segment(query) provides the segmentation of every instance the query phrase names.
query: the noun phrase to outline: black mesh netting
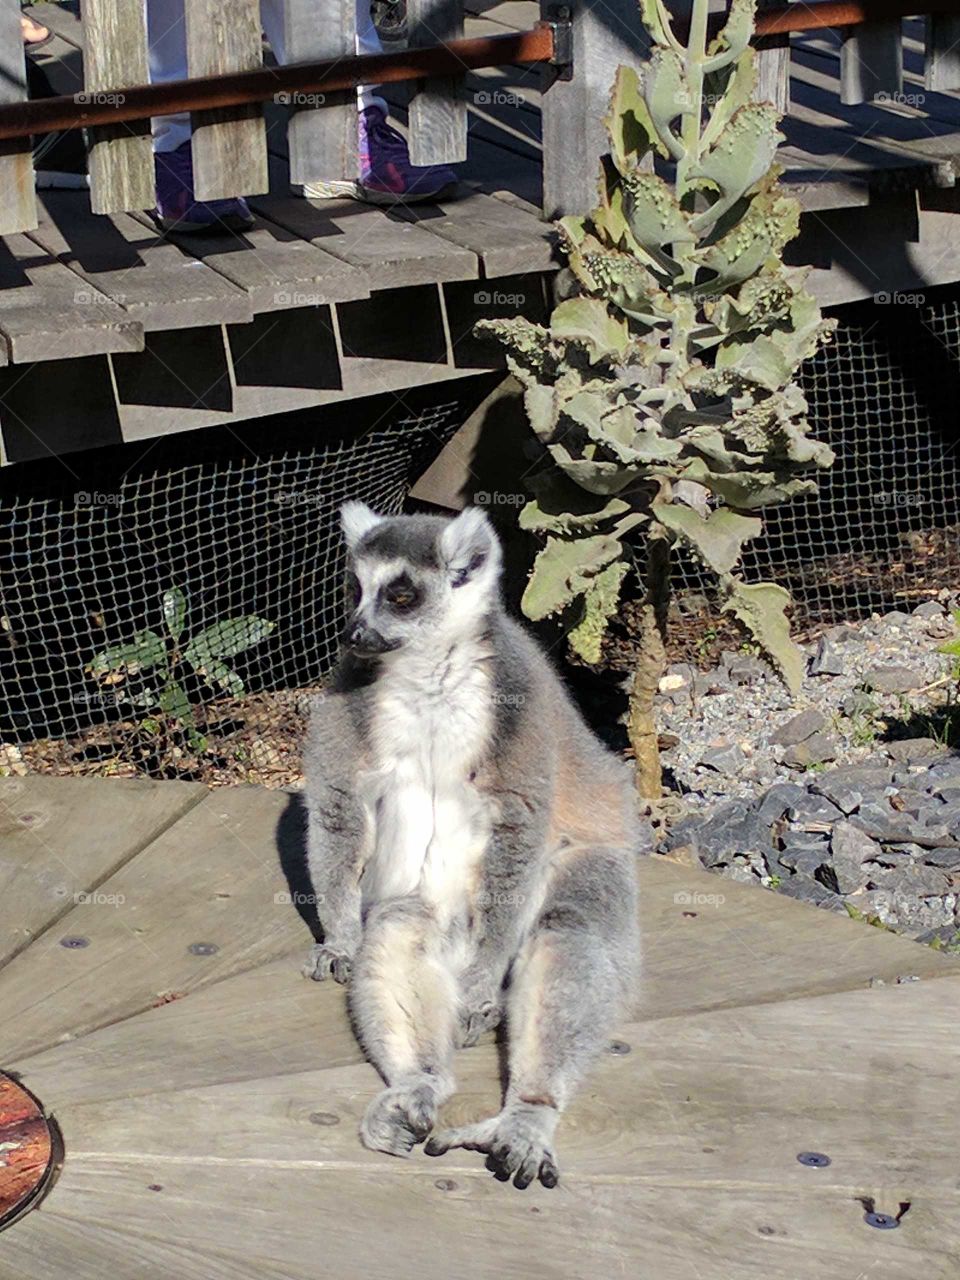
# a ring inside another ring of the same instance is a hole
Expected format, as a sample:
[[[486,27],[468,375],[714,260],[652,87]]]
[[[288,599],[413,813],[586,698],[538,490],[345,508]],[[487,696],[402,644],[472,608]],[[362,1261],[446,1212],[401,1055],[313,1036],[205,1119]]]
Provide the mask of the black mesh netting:
[[[254,613],[276,624],[269,638],[230,659],[247,692],[309,688],[330,668],[342,619],[337,506],[347,497],[360,497],[383,511],[400,511],[413,481],[480,398],[483,388],[468,405],[454,394],[439,404],[442,392],[395,407],[371,427],[369,403],[289,427],[269,419],[240,433],[209,430],[146,447],[68,456],[70,475],[60,461],[9,468],[0,478],[0,741],[68,737],[128,715],[146,677],[134,673],[115,683],[94,681],[85,669],[95,655],[148,627],[160,630],[163,590],[177,586],[187,595],[187,636],[217,621]],[[836,340],[809,363],[802,377],[816,431],[837,451],[836,467],[821,475],[819,494],[768,512],[766,533],[747,550],[746,576],[771,578],[790,588],[796,600],[795,625],[807,629],[881,608],[906,607],[960,581],[960,470],[957,453],[960,394],[960,287],[928,292],[922,301],[871,302],[842,308]],[[694,564],[681,561],[676,570],[679,591],[709,593]]]
[[[270,419],[243,433],[212,430],[151,446],[68,456],[64,461],[11,468],[0,477],[0,740],[69,736],[148,704],[157,673],[129,669],[120,677],[93,678],[87,668],[95,656],[150,629],[163,634],[162,599],[166,590],[178,587],[188,602],[184,643],[212,624],[255,614],[274,623],[270,636],[228,660],[247,692],[314,686],[333,661],[343,617],[339,584],[342,568],[337,508],[348,497],[360,497],[382,512],[400,512],[411,486],[469,412],[480,393],[471,389],[461,397],[434,391],[433,403],[417,410],[412,394],[370,426],[349,424],[347,411],[295,428]],[[367,401],[366,421],[377,417],[377,406]]]

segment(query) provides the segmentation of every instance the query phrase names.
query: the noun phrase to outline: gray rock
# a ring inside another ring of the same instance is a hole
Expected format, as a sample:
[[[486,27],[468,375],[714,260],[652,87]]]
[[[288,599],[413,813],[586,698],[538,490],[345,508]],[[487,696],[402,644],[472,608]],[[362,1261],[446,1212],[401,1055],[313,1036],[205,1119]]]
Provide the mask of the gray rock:
[[[876,840],[893,843],[914,842],[922,843],[924,837],[931,833],[915,817],[904,812],[898,812],[885,803],[870,802],[861,806],[857,813],[851,815],[849,821]]]
[[[826,638],[832,642],[839,643],[857,639],[860,633],[858,628],[845,624],[840,624],[829,629],[825,634]]]
[[[923,618],[940,618],[944,616],[944,608],[936,601],[931,600],[918,605],[913,611],[913,616]]]
[[[781,851],[778,860],[779,866],[789,871],[813,879],[824,864],[824,860],[828,852],[825,844],[820,852],[812,850],[796,850],[788,849]]]
[[[792,876],[782,882],[778,891],[789,897],[820,907],[837,910],[843,910],[843,898],[816,880],[798,876]]]
[[[811,737],[791,747],[784,753],[783,762],[789,768],[806,768],[816,764],[825,763],[836,759],[838,752],[837,740],[827,733],[816,733]]]
[[[700,754],[698,763],[721,774],[736,774],[744,766],[746,758],[741,748],[736,744],[729,744],[720,746],[709,747]]]
[[[836,676],[843,675],[847,669],[846,661],[826,636],[820,638],[817,649],[811,661],[809,668],[809,674],[813,676]]]
[[[935,758],[945,753],[947,749],[930,738],[911,738],[885,743],[884,748],[887,754],[895,761],[905,763],[921,762]]]
[[[821,791],[824,786],[841,785],[858,789],[881,789],[891,783],[892,771],[891,767],[871,766],[842,765],[826,771],[818,777],[814,786]]]
[[[960,929],[955,922],[950,924],[927,930],[916,937],[917,942],[927,945],[939,943],[945,946],[954,946],[960,943]]]
[[[892,694],[909,692],[922,686],[926,682],[923,673],[914,667],[892,666],[876,667],[867,672],[864,682],[867,688],[875,692]]]
[[[787,747],[799,744],[807,740],[827,726],[826,717],[818,710],[810,708],[794,716],[776,729],[770,737],[770,741]]]
[[[876,710],[876,704],[872,695],[862,690],[856,690],[845,697],[842,703],[842,710],[847,717],[852,719],[873,714]]]
[[[768,826],[760,822],[745,801],[733,801],[725,805],[696,831],[690,833],[685,843],[693,844],[703,864],[708,867],[729,863],[735,855],[751,852],[764,853],[771,847],[770,831]]]
[[[869,879],[869,870],[864,868],[864,863],[875,859],[880,851],[878,845],[860,829],[844,819],[835,825],[830,842],[831,864],[839,891],[846,894],[855,892],[866,887]]]
[[[783,818],[788,809],[805,795],[805,789],[798,784],[780,783],[770,788],[760,802],[755,811],[758,819],[768,825]]]
[[[739,686],[753,684],[770,674],[770,668],[760,659],[747,655],[737,655],[729,664],[728,668],[729,678],[733,684]]]
[[[946,785],[938,786],[935,784],[932,793],[937,796],[946,803],[952,805],[960,801],[960,786],[956,785]]]
[[[862,804],[864,797],[864,793],[861,789],[835,782],[825,782],[821,778],[811,785],[810,789],[813,794],[823,796],[839,809],[844,815],[848,815],[855,811]]]
[[[927,771],[928,789],[938,789],[950,785],[960,787],[960,757],[955,752],[950,755],[931,764]]]
[[[909,622],[910,615],[902,611],[896,610],[892,610],[881,616],[881,623],[897,626]]]
[[[826,797],[812,793],[805,793],[789,808],[788,815],[791,821],[802,826],[810,824],[832,824],[843,817],[842,811]]]
[[[919,897],[939,897],[948,893],[952,887],[951,876],[941,868],[911,861],[912,862],[895,871],[897,888],[899,892],[915,895]]]

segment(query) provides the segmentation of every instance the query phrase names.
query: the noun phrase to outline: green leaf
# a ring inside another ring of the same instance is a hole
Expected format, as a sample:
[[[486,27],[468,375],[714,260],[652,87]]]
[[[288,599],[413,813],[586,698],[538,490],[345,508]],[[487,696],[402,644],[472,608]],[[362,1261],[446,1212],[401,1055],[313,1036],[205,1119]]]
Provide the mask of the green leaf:
[[[726,509],[714,510],[705,519],[699,512],[682,504],[654,502],[650,508],[654,517],[692,549],[699,559],[717,574],[728,574],[740,560],[744,543],[758,536],[762,530],[762,520],[756,517],[746,517]]]
[[[617,612],[622,582],[630,567],[623,561],[617,560],[606,567],[593,579],[584,596],[584,613],[579,623],[567,635],[572,650],[587,662],[593,664],[601,662],[602,642],[610,618]]]
[[[232,670],[225,662],[217,659],[211,659],[200,673],[209,681],[226,690],[236,697],[241,697],[245,691],[244,683],[237,673]]]
[[[163,593],[162,602],[162,614],[169,633],[175,641],[179,639],[183,631],[186,613],[186,597],[183,591],[174,586]]]
[[[681,208],[673,192],[663,179],[654,174],[634,172],[623,180],[624,207],[630,232],[641,246],[665,268],[673,272],[680,270],[675,260],[662,252],[662,246],[694,239],[688,216]]]
[[[791,693],[795,694],[799,691],[805,668],[804,654],[791,638],[785,611],[792,601],[789,593],[780,586],[770,583],[746,584],[734,577],[726,581],[727,598],[722,607],[724,612],[733,612],[779,669]]]
[[[184,650],[184,658],[201,673],[209,669],[212,660],[231,657],[259,643],[273,631],[275,624],[255,615],[246,615],[215,623],[196,636]]]
[[[533,621],[541,620],[565,608],[586,592],[597,574],[621,554],[621,546],[615,539],[604,534],[576,539],[562,539],[549,536],[545,546],[538,556],[522,599],[522,608],[525,615]]]
[[[773,163],[777,148],[784,137],[778,129],[779,116],[775,108],[768,104],[748,103],[738,109],[721,133],[715,145],[702,156],[698,166],[691,170],[689,181],[691,185],[719,188],[722,194],[720,199],[709,209],[695,216],[691,222],[698,235],[714,223],[719,215],[745,194],[766,175]]]
[[[636,479],[635,470],[617,462],[599,460],[595,458],[574,458],[564,445],[552,442],[547,448],[561,470],[572,480],[590,493],[608,495],[619,493]]]
[[[622,499],[588,493],[572,482],[559,471],[551,469],[531,478],[530,485],[537,497],[521,510],[518,523],[521,529],[541,533],[575,534],[595,532],[627,513],[631,505]]]
[[[553,337],[575,341],[587,348],[592,364],[603,358],[622,358],[630,342],[630,334],[625,322],[610,314],[605,302],[595,298],[579,297],[561,302],[552,313],[550,324]]]
[[[167,660],[166,641],[162,636],[150,629],[144,629],[131,642],[111,647],[96,655],[87,667],[87,671],[94,676],[114,672],[124,672],[131,674],[149,670],[159,665],[165,665]]]
[[[193,709],[182,686],[177,680],[170,679],[159,693],[157,704],[164,713],[171,718],[179,721],[186,726],[195,724]]]
[[[604,120],[611,143],[611,154],[618,169],[622,174],[633,168],[654,146],[662,155],[667,156],[666,149],[657,137],[647,106],[641,94],[639,77],[634,67],[619,65],[611,97],[609,114]]]

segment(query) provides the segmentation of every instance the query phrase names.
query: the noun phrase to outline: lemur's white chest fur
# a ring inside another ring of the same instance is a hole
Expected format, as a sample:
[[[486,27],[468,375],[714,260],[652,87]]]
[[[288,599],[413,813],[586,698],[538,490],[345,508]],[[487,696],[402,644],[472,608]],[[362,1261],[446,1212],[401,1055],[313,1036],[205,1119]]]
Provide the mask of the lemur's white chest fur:
[[[367,813],[370,852],[361,883],[365,905],[395,896],[416,894],[433,907],[445,925],[466,913],[471,884],[491,833],[490,804],[472,784],[472,777],[490,740],[494,720],[493,689],[489,647],[484,641],[469,637],[433,653],[407,652],[386,665],[377,683],[371,728],[372,766],[361,780],[361,793]]]

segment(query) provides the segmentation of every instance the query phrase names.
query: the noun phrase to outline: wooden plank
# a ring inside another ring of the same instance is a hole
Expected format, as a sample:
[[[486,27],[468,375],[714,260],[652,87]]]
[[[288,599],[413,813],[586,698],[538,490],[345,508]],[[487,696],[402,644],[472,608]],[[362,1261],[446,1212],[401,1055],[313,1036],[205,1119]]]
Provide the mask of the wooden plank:
[[[847,105],[879,100],[896,100],[903,90],[902,18],[871,22],[844,29],[841,50],[841,103]]]
[[[475,254],[381,210],[346,199],[314,201],[286,196],[272,196],[253,200],[252,205],[259,215],[349,264],[366,272],[370,287],[377,290],[458,279],[474,279],[479,273],[479,263]]]
[[[255,225],[241,234],[229,233],[174,238],[189,256],[224,278],[247,295],[254,313],[321,305],[369,296],[369,283],[366,273],[317,247],[282,230],[275,224],[259,219]],[[151,224],[145,216],[137,219],[148,231]]]
[[[787,114],[790,102],[790,36],[788,32],[764,41],[763,47],[754,51],[756,79],[753,97],[755,101],[772,103],[781,114]],[[770,7],[777,0],[759,0],[758,12]]]
[[[31,140],[27,138],[0,143],[0,235],[27,230],[37,225]],[[0,105],[25,100],[27,94],[25,60],[20,22],[20,0],[0,0]]]
[[[646,37],[633,0],[585,0],[573,8],[573,62],[576,69],[570,80],[558,79],[551,68],[545,70],[543,105],[543,211],[548,218],[585,212],[596,204],[596,173],[590,158],[598,158],[608,150],[609,142],[603,121],[609,110],[609,97],[616,70],[621,63],[636,64],[646,55]],[[554,16],[558,6],[551,0],[543,0],[541,11],[544,20]]]
[[[924,82],[926,89],[937,92],[948,92],[960,90],[960,15],[946,13],[928,14],[925,19],[926,29]]]
[[[462,96],[463,77],[430,78],[417,84],[409,109],[409,147],[411,162],[415,165],[458,164],[467,158],[467,111]],[[408,0],[409,45],[412,49],[460,38],[463,34],[463,0]]]
[[[108,297],[98,295],[65,266],[38,248],[26,235],[8,235],[0,245],[0,338],[11,362],[47,361],[120,351],[142,350],[144,333],[139,323]]]
[[[116,214],[106,218],[92,215],[84,193],[45,191],[41,221],[31,239],[72,270],[74,289],[117,304],[146,331],[197,327],[225,323],[242,323],[252,318],[253,310],[249,296],[219,273],[201,263],[191,251],[196,239],[176,242],[159,234],[150,223],[128,214]],[[143,350],[141,345],[127,350]]]
[[[27,948],[0,970],[0,1006],[7,1059],[38,1051],[66,1035],[75,1036],[149,1007],[165,992],[188,992],[284,954],[302,940],[304,926],[284,895],[287,886],[276,859],[273,833],[286,796],[244,788],[215,791],[105,881],[99,890],[113,901],[111,909],[92,914],[82,906],[73,907],[41,945]],[[75,935],[87,940],[74,950],[61,942]]]
[[[290,159],[290,180],[296,184],[326,180],[356,180],[358,173],[358,111],[356,93],[349,91],[335,95],[287,95],[291,112],[287,131]],[[349,56],[355,52],[356,28],[356,0],[326,0],[319,6],[312,0],[283,0],[284,34],[286,45],[286,62],[297,62]]]
[[[81,100],[99,101],[123,98],[115,92],[126,86],[146,83],[149,79],[145,6],[141,0],[85,0],[83,14],[85,41],[85,82]],[[98,214],[152,207],[155,201],[154,159],[149,120],[94,128],[90,132],[88,159],[92,211]]]
[[[88,901],[104,880],[208,794],[202,785],[182,783],[163,785],[141,780],[117,779],[105,787],[95,779],[31,776],[0,779],[0,836],[3,852],[0,862],[0,966],[7,962],[78,904],[92,911],[97,900]]]
[[[266,135],[261,106],[253,105],[192,113],[192,148],[195,197],[201,201],[260,193],[268,189]],[[188,74],[197,77],[259,68],[262,63],[262,42],[258,0],[190,0],[185,9]]]
[[[487,279],[522,272],[554,271],[559,265],[555,250],[557,235],[554,227],[519,209],[498,201],[476,189],[462,199],[442,206],[397,208],[397,216],[477,255]]]

